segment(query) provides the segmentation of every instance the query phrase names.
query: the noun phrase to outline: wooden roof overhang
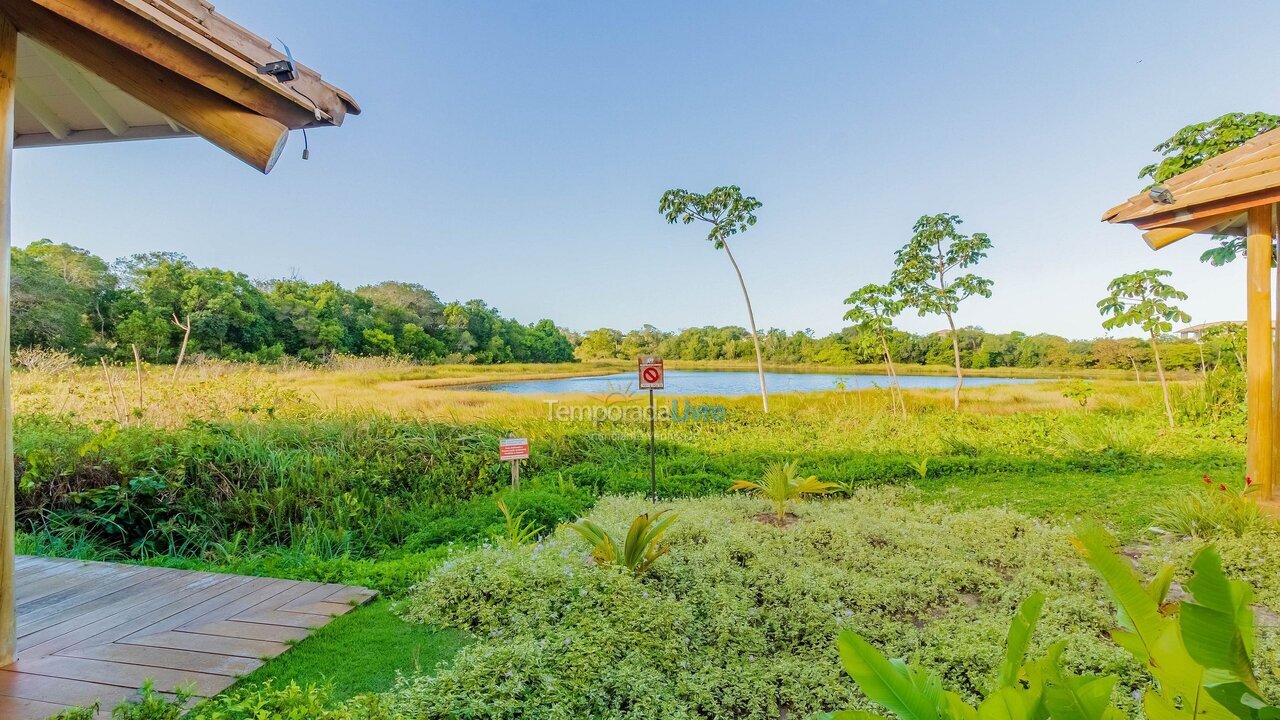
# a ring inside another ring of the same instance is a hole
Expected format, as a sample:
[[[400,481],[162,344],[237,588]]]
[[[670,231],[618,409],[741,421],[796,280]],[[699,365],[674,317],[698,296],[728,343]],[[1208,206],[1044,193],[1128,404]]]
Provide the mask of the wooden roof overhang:
[[[1280,202],[1280,129],[1262,134],[1238,147],[1170,179],[1161,185],[1171,195],[1172,203],[1162,203],[1146,191],[1107,211],[1102,218],[1105,222],[1131,224],[1146,231],[1143,236],[1152,249],[1159,249],[1190,235],[1199,233],[1245,235],[1245,215],[1250,208],[1270,205]]]
[[[359,106],[347,93],[323,81],[316,72],[295,62],[296,79],[282,82],[258,69],[273,62],[289,59],[280,49],[217,13],[212,5],[202,0],[0,0],[0,10],[19,30],[14,146],[26,147],[199,135],[263,172],[269,172],[281,152],[290,130],[341,124],[347,114],[359,114]]]
[[[1264,507],[1280,512],[1279,494],[1280,480],[1280,387],[1273,381],[1280,364],[1280,345],[1274,337],[1272,298],[1280,302],[1280,285],[1273,294],[1273,244],[1277,228],[1276,212],[1280,199],[1280,129],[1262,134],[1107,211],[1102,218],[1105,222],[1131,224],[1145,231],[1142,237],[1155,250],[1197,233],[1242,235],[1246,237],[1245,295],[1247,303],[1246,336],[1247,434],[1246,475],[1260,482],[1259,493],[1254,496]]]

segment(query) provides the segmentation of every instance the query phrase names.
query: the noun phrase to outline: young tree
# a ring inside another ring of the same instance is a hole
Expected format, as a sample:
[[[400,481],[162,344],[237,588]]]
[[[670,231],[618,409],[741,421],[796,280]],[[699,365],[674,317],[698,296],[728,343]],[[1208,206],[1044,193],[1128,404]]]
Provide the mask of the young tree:
[[[850,307],[843,318],[853,323],[860,333],[868,333],[877,338],[882,349],[892,386],[892,395],[896,410],[900,408],[904,418],[906,414],[906,407],[888,343],[887,334],[892,328],[892,323],[905,307],[903,301],[897,297],[892,288],[886,285],[868,284],[855,291],[843,302]]]
[[[690,224],[696,221],[708,223],[711,227],[707,237],[715,249],[724,250],[737,276],[746,303],[755,351],[763,409],[768,413],[768,401],[759,336],[749,295],[740,269],[730,250],[728,238],[744,231],[755,224],[757,219],[754,213],[763,204],[754,197],[744,196],[738,186],[715,187],[706,194],[693,193],[683,189],[672,189],[665,192],[660,200],[659,211],[670,224]]]
[[[915,309],[919,315],[943,315],[948,321],[957,381],[954,392],[954,408],[959,408],[963,377],[959,340],[954,319],[961,302],[976,295],[988,298],[992,295],[992,281],[972,273],[954,276],[954,272],[969,268],[985,257],[992,244],[986,233],[962,234],[956,229],[963,221],[954,214],[923,215],[913,227],[913,237],[895,256],[895,268],[890,285],[899,292],[906,305]]]
[[[1186,126],[1155,147],[1154,151],[1164,156],[1158,163],[1151,164],[1141,169],[1138,178],[1147,178],[1157,185],[1200,165],[1216,156],[1240,146],[1257,136],[1280,127],[1280,116],[1262,112],[1244,113],[1235,112],[1226,114],[1209,121]],[[1245,247],[1244,238],[1225,235],[1215,235],[1212,240],[1219,245],[1201,254],[1201,261],[1219,267],[1244,255]]]
[[[1188,295],[1161,280],[1172,275],[1170,271],[1158,269],[1150,269],[1132,273],[1115,278],[1108,286],[1109,295],[1098,302],[1097,306],[1101,314],[1106,317],[1102,326],[1108,330],[1126,326],[1137,325],[1149,334],[1155,364],[1162,391],[1169,426],[1174,428],[1174,419],[1170,396],[1158,346],[1158,336],[1172,330],[1174,320],[1185,323],[1190,321],[1191,316],[1170,302],[1186,300]]]

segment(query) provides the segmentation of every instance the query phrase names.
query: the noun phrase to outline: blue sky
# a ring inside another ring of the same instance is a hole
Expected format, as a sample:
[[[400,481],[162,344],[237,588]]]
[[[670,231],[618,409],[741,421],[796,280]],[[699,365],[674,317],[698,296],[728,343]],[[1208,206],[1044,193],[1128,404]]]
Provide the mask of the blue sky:
[[[995,281],[994,298],[967,303],[958,320],[994,331],[1047,331],[1080,338],[1102,335],[1094,305],[1112,276],[1145,267],[1171,268],[1195,321],[1243,317],[1243,267],[1209,268],[1196,260],[1207,242],[1195,237],[1153,254],[1132,228],[1101,225],[1101,212],[1142,188],[1136,170],[1154,158],[1150,148],[1182,125],[1235,110],[1280,112],[1280,53],[1241,29],[1280,27],[1280,3],[1257,1],[1205,3],[1174,0],[1111,2],[482,2],[219,0],[218,10],[267,38],[283,37],[298,58],[353,94],[366,111],[340,128],[311,132],[311,161],[301,161],[302,138],[295,134],[274,172],[266,178],[203,142],[194,139],[18,151],[15,171],[14,232],[17,245],[43,237],[78,245],[109,258],[161,248],[262,278],[336,279],[348,287],[388,279],[423,283],[447,299],[481,298],[527,323],[547,316],[570,328],[746,324],[732,269],[694,227],[667,226],[655,209],[663,189],[737,184],[764,201],[758,225],[734,243],[762,325],[827,333],[841,327],[842,299],[856,286],[885,279],[917,216],[944,211],[962,215],[965,230],[987,232],[996,244],[982,270]],[[941,328],[940,319],[907,317],[900,324],[915,331]]]

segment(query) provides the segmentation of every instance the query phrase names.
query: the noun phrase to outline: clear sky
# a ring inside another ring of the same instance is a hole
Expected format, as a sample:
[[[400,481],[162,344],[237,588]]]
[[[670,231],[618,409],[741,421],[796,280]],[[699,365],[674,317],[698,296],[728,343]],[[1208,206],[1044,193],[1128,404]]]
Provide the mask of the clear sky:
[[[45,236],[110,258],[161,248],[260,278],[335,279],[349,287],[389,279],[422,283],[447,299],[482,298],[525,323],[547,317],[572,328],[746,324],[732,268],[695,227],[666,226],[655,208],[665,188],[737,184],[764,202],[758,225],[734,243],[762,326],[826,333],[841,327],[842,300],[855,286],[884,281],[917,216],[946,211],[963,216],[966,230],[988,232],[995,247],[982,269],[995,281],[994,298],[967,303],[958,320],[994,331],[1047,331],[1079,338],[1102,335],[1094,305],[1111,276],[1152,266],[1171,269],[1196,321],[1243,318],[1243,266],[1212,269],[1196,260],[1208,242],[1197,236],[1153,254],[1132,228],[1100,224],[1101,212],[1142,188],[1136,170],[1154,159],[1151,148],[1182,125],[1232,111],[1280,111],[1280,52],[1249,28],[1280,28],[1280,4],[1270,0],[1075,2],[508,2],[391,0],[219,0],[218,10],[267,38],[283,38],[299,59],[354,95],[366,111],[340,128],[310,132],[311,161],[301,161],[302,139],[296,132],[274,172],[266,178],[202,141],[191,139],[18,151],[13,228],[18,245]],[[900,324],[912,330],[937,330],[940,319],[908,317]]]

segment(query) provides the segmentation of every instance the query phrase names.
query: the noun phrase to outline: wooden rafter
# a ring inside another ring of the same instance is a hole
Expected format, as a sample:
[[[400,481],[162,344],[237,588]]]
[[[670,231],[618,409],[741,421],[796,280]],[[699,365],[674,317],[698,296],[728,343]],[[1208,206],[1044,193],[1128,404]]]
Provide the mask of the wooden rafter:
[[[84,104],[113,135],[123,135],[128,129],[129,125],[93,85],[83,70],[62,56],[39,43],[32,43],[41,58],[68,88],[77,99]]]
[[[16,102],[25,109],[53,136],[59,140],[65,140],[72,132],[70,126],[53,110],[22,80],[18,78],[16,86]]]

